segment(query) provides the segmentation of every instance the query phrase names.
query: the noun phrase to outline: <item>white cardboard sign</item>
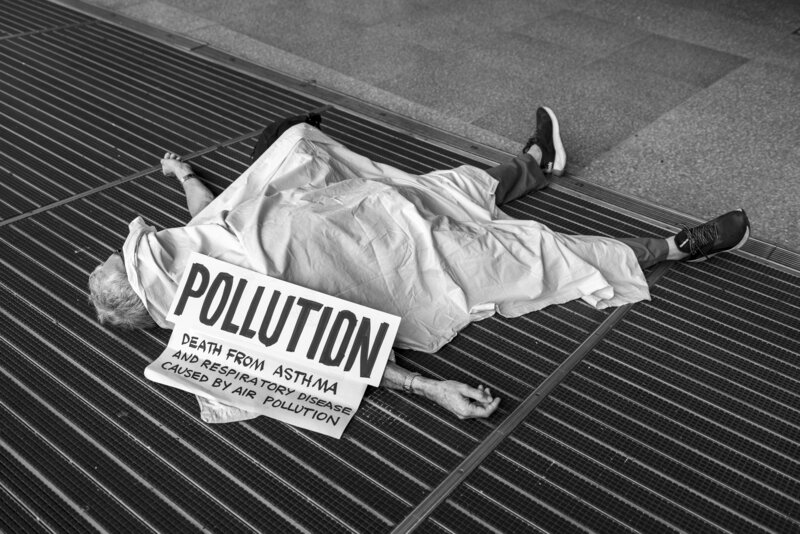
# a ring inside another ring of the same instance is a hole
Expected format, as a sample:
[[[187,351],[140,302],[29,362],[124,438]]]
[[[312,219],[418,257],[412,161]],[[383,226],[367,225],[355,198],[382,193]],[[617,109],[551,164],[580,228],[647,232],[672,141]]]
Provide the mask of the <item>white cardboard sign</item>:
[[[379,385],[401,318],[263,275],[193,252],[167,317],[175,326],[167,348],[144,372],[148,379],[184,390],[338,438],[357,409],[367,385]]]

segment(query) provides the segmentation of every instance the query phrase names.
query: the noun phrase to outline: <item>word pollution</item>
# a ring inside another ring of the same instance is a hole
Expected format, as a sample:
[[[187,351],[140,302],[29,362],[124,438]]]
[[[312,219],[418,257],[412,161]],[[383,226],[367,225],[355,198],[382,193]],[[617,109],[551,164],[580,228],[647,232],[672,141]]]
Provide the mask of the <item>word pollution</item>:
[[[386,321],[374,323],[367,315],[348,309],[335,308],[317,300],[275,288],[268,288],[243,276],[237,276],[226,270],[213,275],[203,263],[195,262],[189,268],[182,283],[182,291],[176,296],[172,316],[181,317],[189,305],[199,306],[196,319],[205,327],[217,329],[247,340],[256,341],[265,348],[313,361],[319,364],[348,372],[354,369],[363,378],[370,377],[384,345],[392,342],[394,333]],[[214,347],[197,347],[201,350],[214,350]]]
[[[152,381],[290,424],[339,439],[355,414],[368,385],[378,385],[383,375],[400,322],[398,317],[192,252],[166,317],[173,325],[173,332],[161,355],[145,369],[145,376]],[[219,422],[204,412],[200,416],[208,422]]]

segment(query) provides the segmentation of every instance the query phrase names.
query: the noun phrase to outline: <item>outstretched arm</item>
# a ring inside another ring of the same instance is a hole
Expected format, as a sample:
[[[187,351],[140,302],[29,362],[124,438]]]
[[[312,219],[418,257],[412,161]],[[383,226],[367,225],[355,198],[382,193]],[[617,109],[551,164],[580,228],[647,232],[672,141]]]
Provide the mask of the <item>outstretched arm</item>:
[[[211,192],[193,172],[192,167],[187,163],[183,162],[177,154],[167,152],[161,161],[163,173],[166,177],[175,176],[183,187],[187,203],[187,207],[192,217],[196,215],[206,207],[214,198]]]
[[[413,373],[391,361],[387,363],[380,386],[422,395],[450,411],[461,419],[469,418],[488,417],[496,410],[500,402],[500,398],[493,398],[489,389],[480,385],[476,388],[459,382],[450,380],[442,381],[426,378],[417,373]]]

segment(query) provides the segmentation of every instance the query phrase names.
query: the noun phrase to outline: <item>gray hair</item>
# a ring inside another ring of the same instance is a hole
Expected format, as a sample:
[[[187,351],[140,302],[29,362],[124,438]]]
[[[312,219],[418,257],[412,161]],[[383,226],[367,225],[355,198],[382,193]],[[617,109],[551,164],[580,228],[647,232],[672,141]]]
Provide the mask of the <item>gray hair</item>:
[[[88,283],[89,291],[89,302],[93,304],[96,310],[99,322],[128,329],[147,328],[154,326],[154,322],[138,295],[133,290],[124,272],[114,271],[101,276],[100,271],[103,266],[102,263],[90,274]]]

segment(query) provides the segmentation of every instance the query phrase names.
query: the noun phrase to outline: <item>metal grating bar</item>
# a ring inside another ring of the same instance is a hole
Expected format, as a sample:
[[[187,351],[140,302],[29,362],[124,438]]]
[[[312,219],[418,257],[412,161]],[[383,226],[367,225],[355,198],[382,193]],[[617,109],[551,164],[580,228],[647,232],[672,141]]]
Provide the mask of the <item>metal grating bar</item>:
[[[537,409],[539,405],[572,371],[599,342],[610,331],[618,324],[633,306],[627,305],[618,308],[589,335],[581,345],[571,352],[570,356],[556,369],[552,371],[496,429],[438,486],[432,491],[420,505],[399,524],[395,528],[394,532],[400,533],[412,530],[424,522],[431,514],[435,513],[452,492],[460,493],[458,488],[489,457],[502,441],[532,413]],[[649,285],[658,279],[669,267],[665,264],[654,270],[648,280]],[[480,469],[474,476],[480,476]]]
[[[75,430],[75,412],[71,413],[69,394],[58,384],[32,369],[26,369],[26,375],[20,368],[20,376],[4,371],[4,381],[16,406],[9,406],[12,414],[4,414],[4,419],[8,424],[9,448],[16,451],[18,456],[26,455],[29,459],[26,463],[37,466],[40,478],[48,479],[48,485],[60,488],[64,491],[62,498],[79,510],[87,506],[99,508],[94,513],[86,515],[87,522],[96,529],[118,531],[129,529],[197,528],[199,524],[177,521],[172,509],[168,515],[159,500],[152,498],[155,494],[152,487],[143,487],[137,477],[125,476],[123,471],[112,464],[114,459],[106,456],[102,447]],[[129,498],[123,501],[108,493],[108,482],[120,479],[119,484],[130,485]],[[26,429],[17,411],[22,411],[29,425],[34,419],[38,428],[33,431]],[[142,520],[142,513],[156,520],[167,519],[165,523],[154,525]],[[71,465],[71,469],[62,468],[64,464]],[[51,438],[58,435],[57,443]],[[151,515],[149,510],[160,512]],[[17,362],[25,361],[18,357]],[[4,343],[6,349],[11,347]]]
[[[37,31],[42,31],[65,26],[89,22],[93,20],[76,12],[38,0],[29,1],[5,1],[0,4],[0,39],[6,38]]]
[[[800,528],[800,483],[794,473],[800,472],[800,370],[797,345],[800,322],[797,313],[799,278],[743,258],[728,255],[699,266],[679,265],[660,280],[652,292],[654,301],[636,305],[624,320],[511,437],[433,515],[431,520],[446,526],[484,522],[487,528],[511,531],[536,528],[548,532],[599,531],[790,532]]]
[[[5,480],[0,488],[0,507],[4,512],[4,518],[2,524],[11,532],[23,532],[33,534],[49,532],[55,532],[54,526],[45,524],[43,518],[35,516],[32,511],[33,507],[32,504],[25,503],[17,499],[17,496],[11,494],[6,488],[11,486],[10,477]],[[12,465],[11,459],[3,457],[2,463],[3,467]],[[12,470],[9,467],[7,475],[10,475]]]

